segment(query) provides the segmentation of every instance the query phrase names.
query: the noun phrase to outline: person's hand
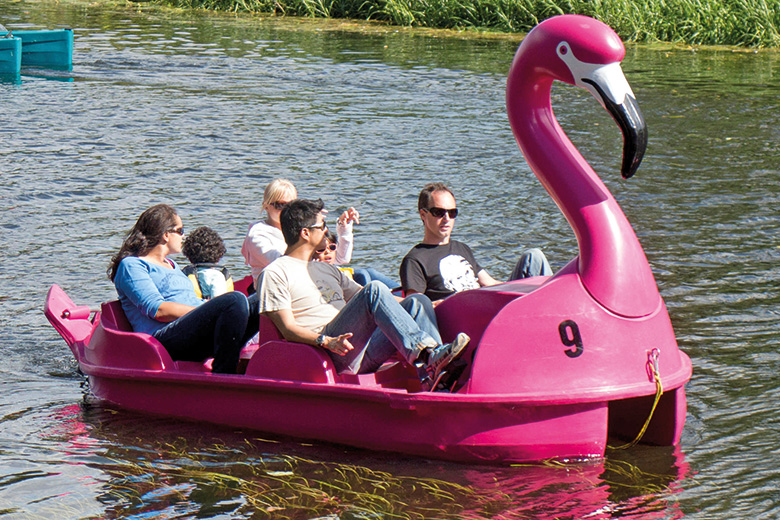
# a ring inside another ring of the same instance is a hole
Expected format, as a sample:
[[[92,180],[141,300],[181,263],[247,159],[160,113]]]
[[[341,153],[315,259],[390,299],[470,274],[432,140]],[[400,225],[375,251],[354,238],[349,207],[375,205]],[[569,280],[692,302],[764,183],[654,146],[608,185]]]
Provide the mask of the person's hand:
[[[345,355],[354,348],[348,339],[354,334],[350,333],[347,333],[336,337],[330,337],[325,341],[324,347],[332,352],[341,356]]]
[[[354,207],[350,207],[350,208],[342,213],[338,220],[338,225],[346,225],[352,223],[359,224],[359,213]]]

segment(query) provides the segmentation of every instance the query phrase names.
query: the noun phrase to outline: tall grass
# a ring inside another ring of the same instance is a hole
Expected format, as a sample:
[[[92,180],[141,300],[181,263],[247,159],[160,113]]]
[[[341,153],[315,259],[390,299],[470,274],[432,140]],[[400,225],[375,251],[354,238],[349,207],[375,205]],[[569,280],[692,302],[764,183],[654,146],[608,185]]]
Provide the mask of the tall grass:
[[[639,42],[659,41],[715,45],[733,45],[749,47],[780,47],[780,0],[151,0],[157,3],[171,6],[313,17],[346,18],[383,21],[394,25],[439,28],[475,29],[505,32],[526,32],[543,19],[562,13],[578,13],[598,18],[613,27],[624,40]]]

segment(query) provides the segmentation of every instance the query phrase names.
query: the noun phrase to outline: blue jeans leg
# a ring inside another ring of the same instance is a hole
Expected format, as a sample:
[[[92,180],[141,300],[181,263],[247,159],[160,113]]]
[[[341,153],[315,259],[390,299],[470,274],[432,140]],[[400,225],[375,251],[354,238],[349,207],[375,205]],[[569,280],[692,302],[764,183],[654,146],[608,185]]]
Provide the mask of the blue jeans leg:
[[[534,248],[526,251],[522,254],[515,267],[509,279],[511,281],[536,276],[549,276],[553,274],[547,259],[543,252],[539,248]]]
[[[397,351],[410,363],[413,363],[424,348],[434,348],[441,343],[435,323],[428,314],[425,305],[414,299],[404,305],[415,309],[415,318],[396,300],[385,285],[377,281],[368,283],[359,293],[355,295],[329,324],[322,330],[323,334],[333,337],[347,333],[353,333],[350,341],[355,348],[343,357],[328,351],[339,373],[364,373],[374,371]],[[371,341],[378,328],[381,332],[385,341],[377,339],[372,346]],[[435,336],[429,332],[436,332]]]
[[[401,307],[405,309],[421,330],[430,335],[438,344],[442,343],[438,328],[437,321],[433,305],[428,297],[422,294],[414,293],[400,302]],[[377,328],[372,335],[366,348],[364,355],[357,373],[369,373],[374,372],[397,351],[394,346],[381,329]]]
[[[257,322],[252,327],[250,317],[250,304],[246,296],[238,292],[230,292],[208,301],[157,331],[154,335],[170,354],[173,360],[201,361],[213,356],[212,371],[216,373],[235,373],[241,349],[245,343],[257,330]]]
[[[368,284],[371,281],[379,281],[388,287],[391,291],[401,286],[401,284],[373,268],[365,268],[355,267],[353,270],[353,277],[354,281],[364,286]]]

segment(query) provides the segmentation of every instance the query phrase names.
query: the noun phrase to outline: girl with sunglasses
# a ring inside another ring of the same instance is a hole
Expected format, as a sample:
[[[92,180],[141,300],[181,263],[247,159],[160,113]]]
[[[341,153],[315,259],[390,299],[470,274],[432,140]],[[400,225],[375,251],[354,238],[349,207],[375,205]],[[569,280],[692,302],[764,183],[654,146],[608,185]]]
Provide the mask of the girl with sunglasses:
[[[116,288],[121,305],[133,331],[152,335],[165,347],[173,360],[202,361],[213,356],[212,371],[216,373],[235,373],[242,347],[259,329],[257,297],[248,298],[240,292],[229,292],[207,301],[199,299],[190,280],[168,256],[182,252],[184,230],[181,219],[172,206],[159,204],[144,211],[126,237],[119,251],[111,260],[107,273]]]
[[[351,260],[353,245],[352,225],[348,218],[353,213],[357,219],[357,211],[350,207],[339,219],[337,228],[339,233],[338,237],[330,231],[325,234],[326,244],[324,248],[315,250],[312,260],[324,262],[338,266],[348,264]],[[399,289],[400,284],[373,268],[351,267],[353,268],[340,268],[350,274],[354,281],[364,286],[373,281],[379,281],[392,291]],[[348,232],[343,231],[348,228]]]

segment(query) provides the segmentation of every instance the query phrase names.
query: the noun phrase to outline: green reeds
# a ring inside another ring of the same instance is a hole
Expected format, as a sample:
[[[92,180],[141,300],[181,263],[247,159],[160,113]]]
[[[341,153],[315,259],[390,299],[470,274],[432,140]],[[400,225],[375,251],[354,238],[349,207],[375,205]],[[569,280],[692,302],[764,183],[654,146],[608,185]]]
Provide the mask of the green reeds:
[[[246,449],[256,454],[248,456],[243,450],[218,445],[193,447],[183,438],[171,443],[162,443],[140,450],[147,455],[130,461],[126,458],[109,458],[102,468],[110,477],[100,501],[108,505],[106,518],[123,518],[143,512],[175,510],[182,507],[196,508],[202,516],[207,517],[218,512],[239,518],[298,519],[321,518],[381,518],[389,520],[422,520],[426,518],[472,518],[473,512],[464,511],[464,503],[478,510],[494,508],[501,510],[507,507],[505,498],[478,492],[466,486],[432,478],[417,478],[397,476],[358,465],[316,461],[296,456],[259,454],[257,446],[247,440]]]
[[[310,17],[343,18],[383,21],[394,25],[452,29],[472,29],[505,32],[527,32],[540,21],[554,15],[568,13],[582,14],[598,18],[613,27],[624,40],[638,42],[662,41],[702,45],[733,45],[751,47],[780,47],[780,0],[151,0],[156,3],[170,6]]]

